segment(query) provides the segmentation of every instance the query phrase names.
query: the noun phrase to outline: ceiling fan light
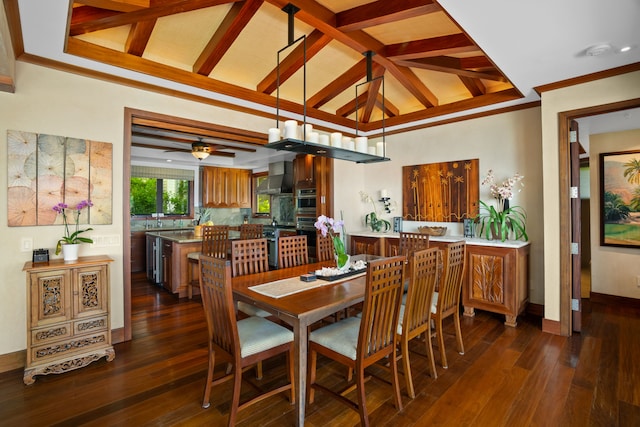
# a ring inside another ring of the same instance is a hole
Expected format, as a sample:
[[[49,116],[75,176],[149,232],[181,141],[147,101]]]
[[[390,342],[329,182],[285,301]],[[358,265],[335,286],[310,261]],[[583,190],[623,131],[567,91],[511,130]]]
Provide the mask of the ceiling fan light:
[[[209,152],[210,149],[209,146],[201,141],[197,142],[192,143],[192,155],[199,160],[202,160],[208,157],[210,153]]]

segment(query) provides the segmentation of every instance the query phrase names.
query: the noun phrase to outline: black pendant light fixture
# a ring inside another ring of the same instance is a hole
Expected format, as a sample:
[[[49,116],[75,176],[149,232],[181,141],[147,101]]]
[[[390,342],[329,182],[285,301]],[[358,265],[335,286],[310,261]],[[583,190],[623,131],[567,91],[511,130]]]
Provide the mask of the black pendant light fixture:
[[[287,137],[269,142],[265,147],[274,149],[344,160],[353,161],[357,163],[373,163],[391,160],[386,155],[386,143],[384,139],[384,75],[372,79],[372,60],[373,52],[369,51],[365,53],[367,68],[367,81],[356,86],[356,137],[358,133],[358,88],[362,85],[372,86],[373,81],[380,79],[382,91],[382,142],[378,142],[377,146],[383,149],[376,149],[376,154],[348,149],[326,144],[308,141],[306,133],[306,120],[307,116],[306,99],[306,34],[294,40],[294,15],[300,8],[288,3],[282,10],[288,14],[288,45],[278,51],[277,57],[278,61],[277,65],[276,120],[276,126],[279,130],[280,114],[280,54],[296,43],[303,42],[303,108],[302,139]]]

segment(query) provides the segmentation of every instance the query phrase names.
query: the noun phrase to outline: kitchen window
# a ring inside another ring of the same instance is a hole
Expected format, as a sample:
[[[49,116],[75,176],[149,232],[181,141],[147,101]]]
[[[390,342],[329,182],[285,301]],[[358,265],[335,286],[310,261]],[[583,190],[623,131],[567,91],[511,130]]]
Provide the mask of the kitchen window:
[[[194,172],[189,170],[171,169],[140,166],[132,166],[130,185],[130,207],[132,215],[148,216],[154,213],[161,213],[167,216],[193,216],[193,192]]]
[[[270,217],[271,215],[271,196],[268,194],[258,194],[257,189],[262,182],[268,179],[268,172],[261,172],[253,175],[252,180],[252,189],[253,193],[252,202],[252,211],[254,217],[263,217],[261,216]]]

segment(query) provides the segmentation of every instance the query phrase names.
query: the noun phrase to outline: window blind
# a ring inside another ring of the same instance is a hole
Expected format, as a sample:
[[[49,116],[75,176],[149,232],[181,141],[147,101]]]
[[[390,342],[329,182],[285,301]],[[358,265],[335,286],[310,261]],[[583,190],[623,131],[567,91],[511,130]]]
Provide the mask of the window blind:
[[[131,177],[144,178],[169,179],[184,180],[194,181],[194,170],[188,170],[168,168],[141,166],[131,165]]]

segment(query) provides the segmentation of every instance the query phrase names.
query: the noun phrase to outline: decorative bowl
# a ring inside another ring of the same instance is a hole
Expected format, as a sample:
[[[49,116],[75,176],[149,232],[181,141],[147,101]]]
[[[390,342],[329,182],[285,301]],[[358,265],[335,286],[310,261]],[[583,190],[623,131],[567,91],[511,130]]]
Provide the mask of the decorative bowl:
[[[437,226],[433,227],[427,226],[420,226],[419,228],[418,226],[418,231],[423,234],[426,234],[434,236],[442,236],[446,234],[447,228],[448,227],[441,227]]]

